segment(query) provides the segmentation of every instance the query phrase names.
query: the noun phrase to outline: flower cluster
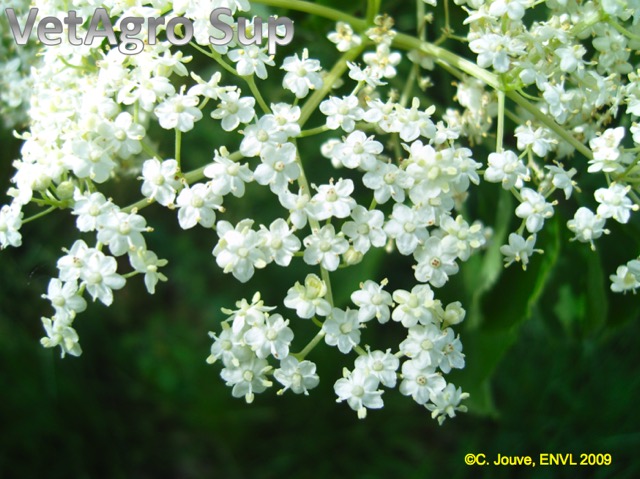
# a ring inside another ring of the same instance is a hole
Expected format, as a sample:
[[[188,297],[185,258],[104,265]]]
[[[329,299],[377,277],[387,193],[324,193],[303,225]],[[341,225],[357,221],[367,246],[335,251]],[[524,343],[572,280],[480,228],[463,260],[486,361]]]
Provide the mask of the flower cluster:
[[[462,343],[454,329],[466,315],[461,302],[442,303],[438,293],[473,255],[493,242],[492,230],[470,216],[465,204],[476,186],[485,182],[514,196],[519,227],[496,241],[506,267],[517,261],[525,268],[541,250],[535,243],[561,201],[576,211],[567,226],[574,239],[595,248],[595,241],[609,232],[606,222],[628,223],[639,208],[640,94],[637,67],[631,64],[630,50],[639,47],[638,12],[623,2],[547,2],[548,20],[523,21],[540,3],[526,0],[456,0],[467,11],[468,45],[475,64],[435,44],[395,31],[391,17],[371,15],[372,23],[339,21],[326,36],[340,55],[333,67],[323,66],[307,47],[288,55],[271,55],[259,41],[241,43],[236,34],[226,46],[211,46],[209,16],[198,0],[113,0],[102,4],[114,16],[186,16],[195,26],[193,49],[221,67],[208,75],[189,67],[193,58],[164,40],[147,44],[139,55],[125,55],[105,44],[44,47],[28,79],[32,89],[28,130],[20,134],[23,144],[8,193],[12,200],[0,209],[0,248],[22,245],[21,224],[61,209],[75,216],[77,230],[95,241],[77,239],[58,261],[59,276],[51,279],[46,296],[55,312],[44,321],[44,347],[60,346],[63,355],[82,353],[73,319],[87,308],[87,297],[109,306],[129,278],[142,275],[147,291],[153,295],[167,263],[146,246],[150,229],[142,211],[154,203],[186,230],[201,228],[216,231],[210,258],[223,272],[246,284],[261,268],[315,268],[282,293],[283,309],[265,305],[259,292],[225,312],[220,331],[210,333],[213,341],[208,362],[222,363],[221,377],[236,396],[249,402],[277,382],[281,393],[307,394],[320,380],[309,354],[322,343],[356,359],[333,384],[339,402],[345,401],[361,417],[383,405],[383,388],[395,388],[431,412],[440,423],[466,408],[461,402],[469,396],[444,378],[453,369],[465,367]],[[368,260],[377,249],[396,256],[410,266],[410,286],[368,277],[350,295],[351,305],[334,302],[331,273]],[[435,67],[435,59],[456,73],[456,107],[439,112],[424,93],[414,96],[414,83],[423,90],[429,82],[420,74]],[[211,162],[185,172],[186,138],[192,130],[213,124],[225,132],[226,146],[211,148]],[[262,192],[277,207],[278,218],[237,218],[228,202],[245,196],[249,190]],[[611,290],[621,292],[640,288],[640,263],[634,258],[611,275]],[[141,200],[125,207],[105,195],[103,185],[118,177],[140,191]],[[401,328],[403,341],[382,349],[371,344],[364,326]],[[334,168],[330,180],[311,178],[302,146],[316,145],[314,159]],[[514,145],[506,146],[507,98],[522,108],[522,121],[513,131]],[[591,174],[601,181],[584,205],[576,206],[577,179]],[[412,77],[401,94],[386,86],[400,71],[401,62],[411,63]],[[170,156],[155,150],[151,132],[164,130],[176,140]],[[64,13],[66,1],[34,1],[42,16]],[[264,98],[258,83],[275,79],[284,91],[273,102]],[[305,321],[317,325],[317,334],[298,350],[298,325]],[[213,6],[229,8],[232,14],[250,9],[248,0],[216,0]],[[264,25],[255,17],[240,37],[265,35]],[[610,126],[625,106],[632,126]],[[78,7],[80,16],[91,14],[88,6]],[[21,81],[6,77],[15,90]],[[582,167],[571,155],[586,157]]]

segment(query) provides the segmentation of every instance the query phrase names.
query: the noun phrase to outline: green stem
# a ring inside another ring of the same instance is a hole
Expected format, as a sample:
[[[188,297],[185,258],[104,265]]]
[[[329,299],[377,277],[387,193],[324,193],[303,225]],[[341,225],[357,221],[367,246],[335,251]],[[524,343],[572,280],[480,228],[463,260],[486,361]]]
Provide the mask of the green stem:
[[[175,133],[175,158],[174,158],[176,161],[178,166],[178,170],[181,171],[181,149],[182,137],[182,133],[180,130],[176,128]]]
[[[633,33],[624,28],[623,26],[617,23],[614,19],[610,18],[608,18],[607,22],[616,30],[623,35],[630,39],[634,41],[640,41],[640,36]]]
[[[496,150],[497,153],[501,153],[503,149],[504,126],[505,114],[505,94],[503,90],[498,90],[498,108],[497,127]]]
[[[265,114],[268,114],[272,112],[269,107],[263,98],[254,80],[253,76],[246,76],[242,77],[245,80],[249,87],[252,93]]]
[[[301,352],[293,355],[299,361],[303,361],[306,357],[325,336],[325,330],[320,330],[305,347]]]
[[[322,125],[317,127],[302,131],[298,136],[298,138],[302,138],[312,136],[323,133],[329,130],[329,129],[326,125]]]
[[[22,220],[22,224],[25,224],[35,220],[48,214],[58,209],[58,207],[56,206],[51,206],[45,210],[38,213],[32,216]]]
[[[320,17],[326,18],[335,21],[341,21],[349,24],[355,29],[360,31],[364,30],[368,26],[366,21],[344,13],[338,10],[307,1],[297,0],[252,0],[252,3],[291,9],[297,11],[311,14]]]
[[[333,86],[338,79],[342,77],[347,68],[347,62],[355,59],[361,52],[364,48],[364,44],[356,48],[348,51],[340,57],[332,69],[325,78],[322,87],[314,92],[305,103],[301,110],[301,116],[299,122],[301,129]]]
[[[375,19],[379,13],[381,0],[367,0],[367,12],[366,16],[368,25],[372,25]]]

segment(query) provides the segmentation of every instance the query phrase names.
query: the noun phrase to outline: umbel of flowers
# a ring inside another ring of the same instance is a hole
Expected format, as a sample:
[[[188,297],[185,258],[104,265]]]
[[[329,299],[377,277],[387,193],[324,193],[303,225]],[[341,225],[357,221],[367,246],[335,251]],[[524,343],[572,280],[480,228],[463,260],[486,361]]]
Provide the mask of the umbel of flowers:
[[[257,269],[311,265],[317,270],[282,288],[282,306],[266,305],[259,292],[237,301],[214,333],[208,363],[220,362],[222,378],[235,396],[253,402],[255,395],[274,387],[279,393],[308,394],[320,380],[309,354],[322,343],[351,358],[341,378],[333,378],[335,394],[363,418],[369,409],[382,408],[385,389],[395,389],[427,408],[440,423],[466,409],[462,402],[468,395],[445,379],[450,370],[466,366],[461,341],[454,328],[466,318],[461,302],[443,303],[437,294],[468,258],[491,241],[491,230],[463,214],[469,190],[484,180],[510,192],[519,202],[513,214],[522,221],[500,249],[506,266],[518,261],[524,269],[537,252],[536,240],[557,203],[569,199],[578,187],[576,180],[590,174],[601,184],[567,224],[575,240],[594,247],[609,222],[627,223],[639,205],[640,97],[639,70],[631,62],[640,43],[640,8],[631,2],[499,0],[455,0],[466,12],[467,38],[454,35],[449,25],[435,44],[425,41],[424,30],[436,1],[417,1],[417,37],[395,31],[393,18],[381,14],[380,1],[368,0],[366,18],[356,18],[317,4],[302,1],[258,0],[252,3],[303,11],[327,18],[327,41],[335,44],[337,61],[325,66],[304,46],[290,56],[270,55],[264,42],[210,44],[212,8],[227,8],[234,14],[251,10],[248,0],[112,0],[101,3],[111,17],[186,17],[195,25],[192,49],[218,63],[220,72],[206,76],[189,68],[192,58],[166,40],[146,45],[140,54],[128,55],[104,42],[86,45],[33,46],[39,57],[26,53],[11,58],[9,29],[3,28],[0,71],[2,91],[17,92],[0,98],[7,125],[29,118],[7,203],[0,211],[0,246],[22,246],[21,225],[57,211],[74,216],[77,230],[84,235],[63,251],[44,297],[52,304],[51,315],[43,318],[45,347],[59,347],[63,356],[82,354],[74,320],[91,299],[109,306],[128,281],[140,275],[150,295],[168,278],[160,271],[167,263],[146,246],[151,231],[142,211],[154,204],[176,219],[182,229],[204,228],[216,231],[211,260],[241,283],[249,281]],[[334,302],[331,273],[366,260],[371,250],[410,257],[415,285],[401,290],[382,277],[366,279],[351,295],[349,305]],[[198,122],[215,122],[240,144],[237,152],[218,146],[207,165],[184,172],[185,139]],[[424,72],[441,66],[457,77],[455,102],[436,118],[434,106],[412,94],[414,84],[427,87]],[[250,187],[268,190],[281,215],[269,223],[258,217],[238,219],[224,209],[230,195],[241,199]],[[141,200],[126,206],[104,194],[103,184],[130,175],[135,168]],[[307,176],[299,147],[304,143],[315,145],[319,158],[336,171],[330,181],[322,184]],[[384,351],[367,342],[365,328],[382,327],[392,321],[407,329],[403,341]],[[640,287],[640,262],[633,256],[610,275],[612,291],[625,292]],[[514,131],[518,149],[504,148],[506,99],[516,103],[525,116]],[[176,137],[170,157],[157,152],[148,131],[155,124]],[[282,101],[268,102],[261,93],[260,82],[275,76],[287,92]],[[68,2],[34,0],[39,17],[65,15]],[[410,77],[401,93],[387,87],[401,61],[411,63]],[[446,40],[468,44],[470,61],[438,45]],[[317,325],[317,334],[309,340],[295,335],[302,321]],[[247,35],[260,40],[267,26],[254,20],[245,25]],[[89,18],[98,4],[74,2],[78,17]],[[474,156],[473,145],[491,143],[493,151],[486,159]],[[544,8],[547,18],[524,22],[527,12]],[[8,6],[26,14],[28,5],[16,0]],[[331,139],[318,143],[316,135],[329,132]],[[586,161],[562,165],[572,155]],[[237,28],[232,16],[225,21]]]

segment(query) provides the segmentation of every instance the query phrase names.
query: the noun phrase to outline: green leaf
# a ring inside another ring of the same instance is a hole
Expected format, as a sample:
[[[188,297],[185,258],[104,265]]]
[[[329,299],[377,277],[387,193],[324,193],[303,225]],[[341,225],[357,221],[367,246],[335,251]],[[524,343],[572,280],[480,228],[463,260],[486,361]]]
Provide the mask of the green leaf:
[[[559,220],[553,219],[547,222],[545,229],[538,237],[538,247],[544,248],[544,254],[531,259],[526,272],[515,264],[505,270],[494,285],[473,307],[481,309],[474,314],[479,314],[483,321],[478,325],[469,325],[461,337],[464,345],[467,365],[459,374],[456,383],[469,393],[471,410],[479,414],[490,415],[497,415],[488,387],[491,376],[503,356],[516,340],[519,327],[523,321],[530,317],[533,309],[543,292],[559,257]]]
[[[484,254],[472,256],[463,267],[465,288],[472,293],[471,303],[468,308],[467,328],[476,328],[480,326],[483,320],[482,311],[479,305],[484,294],[493,286],[504,270],[503,259],[500,248],[506,239],[512,214],[513,199],[511,193],[501,190],[496,206],[495,227],[489,246]]]

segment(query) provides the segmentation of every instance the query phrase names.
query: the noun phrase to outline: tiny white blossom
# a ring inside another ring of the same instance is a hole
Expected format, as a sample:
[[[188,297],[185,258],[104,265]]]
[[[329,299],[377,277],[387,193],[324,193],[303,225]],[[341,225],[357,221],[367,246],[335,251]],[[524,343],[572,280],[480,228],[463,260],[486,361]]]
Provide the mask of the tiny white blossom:
[[[181,188],[180,177],[180,171],[176,160],[172,159],[161,161],[155,158],[144,161],[142,169],[142,175],[143,183],[141,189],[142,194],[150,200],[154,200],[163,206],[167,206],[173,203],[177,191]]]
[[[356,368],[352,373],[345,369],[343,377],[335,382],[334,388],[335,392],[338,397],[337,402],[341,402],[346,400],[350,407],[357,412],[360,419],[366,418],[367,408],[372,409],[378,409],[383,407],[383,401],[381,397],[383,391],[378,389],[379,383],[378,379],[374,376],[366,373],[360,369]]]
[[[569,220],[567,224],[568,229],[576,235],[571,239],[590,243],[592,249],[595,250],[594,240],[602,236],[603,233],[608,235],[609,231],[604,227],[606,219],[595,214],[592,211],[585,207],[580,207],[576,212],[573,219]]]
[[[296,394],[303,394],[308,395],[308,390],[316,387],[319,383],[319,377],[316,373],[316,366],[313,362],[306,360],[300,362],[294,357],[290,355],[282,360],[279,368],[274,371],[274,378],[285,387],[277,393],[281,394],[289,389]]]
[[[309,319],[315,315],[324,316],[328,316],[331,311],[331,304],[325,299],[327,292],[327,285],[316,274],[310,274],[305,277],[304,285],[296,281],[294,286],[289,289],[284,301],[286,307],[296,310],[296,314],[301,318]]]
[[[509,266],[514,262],[521,262],[524,270],[525,270],[530,258],[534,252],[542,253],[542,251],[534,248],[536,240],[536,235],[530,235],[526,240],[520,235],[515,233],[511,233],[508,240],[508,244],[500,246],[500,252],[504,255],[505,267]]]
[[[488,159],[488,166],[485,172],[484,177],[486,181],[497,183],[500,182],[503,188],[508,190],[514,187],[519,188],[523,187],[523,181],[529,180],[529,170],[517,156],[514,152],[507,150],[500,153],[490,153]]]
[[[333,225],[329,224],[324,226],[318,231],[313,231],[311,235],[307,236],[304,240],[305,249],[303,257],[304,261],[310,265],[315,265],[320,264],[329,271],[334,271],[338,268],[340,261],[339,255],[343,254],[349,249],[349,245],[342,235],[336,235]]]
[[[403,363],[402,368],[402,381],[399,388],[401,394],[412,397],[417,403],[423,405],[428,402],[432,393],[437,393],[443,390],[446,386],[446,382],[441,374],[437,373],[433,367],[425,366],[413,360],[408,360]]]
[[[8,246],[19,247],[22,243],[22,237],[19,231],[22,224],[23,213],[17,205],[13,204],[11,205],[4,205],[0,210],[0,249],[4,249]]]
[[[359,356],[355,362],[355,368],[363,371],[367,374],[376,377],[382,385],[391,388],[395,387],[397,378],[396,372],[399,367],[399,359],[392,354],[389,349],[385,352],[381,351],[368,351],[367,355]]]
[[[631,260],[626,265],[622,265],[618,267],[615,275],[610,275],[611,285],[611,290],[614,292],[625,292],[631,289],[635,294],[635,290],[640,287],[640,261],[636,260]]]
[[[282,316],[278,314],[273,314],[268,317],[264,324],[252,326],[244,335],[244,339],[247,345],[251,347],[256,354],[258,358],[266,358],[270,355],[277,359],[285,359],[289,354],[289,346],[294,337],[293,332],[288,326],[290,320],[284,320]]]
[[[466,412],[468,407],[459,404],[470,396],[468,393],[463,393],[460,387],[456,389],[453,384],[447,384],[444,390],[429,395],[431,403],[426,405],[427,409],[432,411],[432,418],[437,419],[439,424],[442,425],[447,416],[451,418],[455,417],[455,411]]]
[[[604,218],[613,218],[617,221],[624,224],[629,221],[631,211],[637,211],[638,207],[627,197],[627,193],[632,187],[616,183],[611,185],[607,188],[601,188],[595,191],[594,196],[599,205],[597,209],[597,214]]]
[[[361,323],[366,322],[374,318],[382,324],[386,323],[390,317],[390,308],[393,304],[391,294],[383,289],[387,282],[385,279],[379,284],[368,279],[367,281],[360,285],[360,289],[351,294],[351,299],[355,305],[359,307],[358,314],[358,319]]]
[[[529,188],[522,188],[520,192],[523,201],[516,209],[515,214],[520,218],[524,219],[527,230],[531,233],[536,233],[542,229],[545,220],[553,216],[553,205],[546,202],[544,196],[537,192]]]
[[[336,25],[336,30],[329,33],[327,37],[331,42],[335,43],[338,51],[345,52],[360,45],[362,41],[360,37],[356,34],[354,32],[350,25],[344,22],[339,21]]]
[[[360,341],[360,323],[358,319],[358,311],[347,309],[344,311],[337,308],[333,308],[331,313],[323,324],[322,329],[325,333],[325,342],[331,346],[337,346],[340,351],[344,354],[349,353],[353,347],[358,345]]]
[[[200,223],[204,228],[209,228],[213,226],[216,218],[214,210],[222,210],[222,198],[214,193],[209,184],[198,183],[191,186],[185,186],[177,197],[176,204],[179,208],[178,213],[179,224],[182,229],[189,229]]]
[[[303,98],[308,95],[309,90],[315,90],[321,88],[324,83],[320,74],[321,68],[320,61],[313,59],[309,59],[308,49],[304,48],[301,58],[296,53],[292,56],[285,58],[281,68],[287,72],[282,83],[283,87],[293,92],[297,98]]]
[[[255,114],[254,105],[255,107],[255,98],[251,97],[240,97],[241,92],[238,88],[237,90],[225,92],[220,95],[221,102],[215,110],[211,114],[212,119],[222,119],[221,126],[226,131],[232,131],[236,129],[240,123],[247,124],[254,118]]]

